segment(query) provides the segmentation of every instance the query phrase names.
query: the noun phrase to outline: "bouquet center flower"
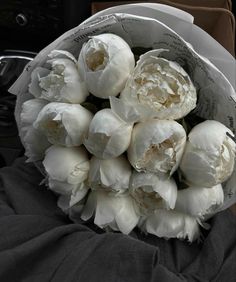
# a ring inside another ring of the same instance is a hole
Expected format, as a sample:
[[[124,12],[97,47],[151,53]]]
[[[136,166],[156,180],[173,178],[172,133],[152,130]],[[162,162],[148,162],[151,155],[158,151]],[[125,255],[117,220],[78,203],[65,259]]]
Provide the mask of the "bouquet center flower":
[[[176,104],[181,102],[181,95],[183,91],[181,83],[185,84],[184,78],[178,77],[179,81],[171,73],[167,73],[159,64],[148,64],[143,67],[142,71],[138,74],[134,80],[138,88],[137,91],[137,95],[140,102],[146,103],[152,108],[156,108],[162,106],[168,108],[172,103]]]

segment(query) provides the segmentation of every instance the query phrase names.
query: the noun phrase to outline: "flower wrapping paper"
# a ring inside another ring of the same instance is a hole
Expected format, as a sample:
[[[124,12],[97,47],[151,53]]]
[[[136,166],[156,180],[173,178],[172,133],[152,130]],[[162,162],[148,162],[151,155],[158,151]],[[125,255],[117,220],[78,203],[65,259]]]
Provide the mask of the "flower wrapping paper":
[[[115,163],[109,164],[109,158],[105,160],[93,157],[89,163],[86,151],[83,146],[82,152],[72,152],[73,148],[69,147],[63,148],[64,155],[59,156],[56,161],[45,157],[44,152],[50,145],[45,139],[42,145],[41,158],[34,163],[48,176],[47,166],[51,167],[50,163],[64,163],[66,156],[72,155],[72,161],[69,157],[69,162],[76,162],[77,157],[82,165],[83,176],[80,175],[82,169],[74,169],[70,178],[63,177],[64,166],[59,166],[63,173],[55,172],[56,176],[47,178],[50,187],[58,187],[54,190],[59,196],[58,205],[75,221],[78,216],[86,221],[94,215],[94,223],[102,228],[118,231],[128,234],[137,226],[146,232],[167,238],[187,238],[190,242],[199,237],[199,224],[204,225],[201,216],[195,214],[183,216],[182,210],[171,211],[177,198],[177,188],[173,182],[172,178],[156,180],[152,175],[145,174],[141,182],[132,172],[131,166],[126,157],[118,157]],[[174,61],[183,66],[193,82],[198,94],[197,106],[194,110],[194,114],[202,119],[218,120],[235,133],[235,122],[236,118],[235,105],[235,90],[223,74],[206,58],[197,53],[192,46],[166,25],[154,19],[126,14],[112,14],[100,17],[92,21],[68,31],[40,52],[33,61],[29,63],[22,74],[11,88],[11,92],[17,95],[17,102],[15,114],[21,140],[25,147],[35,144],[35,140],[28,141],[24,136],[28,126],[21,117],[23,103],[34,98],[29,92],[32,72],[39,67],[44,68],[47,64],[48,56],[54,50],[61,50],[69,52],[77,59],[83,45],[92,36],[107,33],[113,33],[124,39],[128,45],[140,55],[151,49],[161,49],[163,56],[166,60]],[[235,167],[231,176],[223,185],[224,194],[220,194],[221,199],[212,199],[212,203],[217,209],[208,211],[207,218],[219,210],[226,208],[236,200],[236,189],[234,184],[236,179]],[[152,214],[147,217],[139,214],[134,199],[145,199],[143,195],[136,191],[140,184],[144,186],[148,194],[151,186],[154,194],[154,201],[147,200],[153,211],[153,205],[157,207],[160,211],[156,217]],[[135,123],[136,113],[131,110],[128,114],[118,110],[121,118],[130,124]],[[124,190],[129,189],[130,181],[134,195],[132,199]],[[60,149],[60,145],[53,145],[46,155]],[[162,187],[168,187],[164,192],[154,188],[160,182]],[[122,108],[122,105],[117,105],[114,99],[110,104],[114,103],[113,108]],[[115,168],[111,175],[107,172],[111,166]],[[89,193],[90,186],[95,187],[93,193]],[[85,185],[84,179],[88,179]],[[160,201],[160,195],[164,201]],[[178,201],[178,206],[182,205]]]

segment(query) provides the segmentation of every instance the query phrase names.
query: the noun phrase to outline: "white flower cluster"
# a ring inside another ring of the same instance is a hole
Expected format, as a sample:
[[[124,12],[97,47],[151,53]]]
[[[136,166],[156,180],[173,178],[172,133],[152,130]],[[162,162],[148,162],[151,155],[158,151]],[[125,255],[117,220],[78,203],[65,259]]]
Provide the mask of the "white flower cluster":
[[[86,221],[93,217],[96,226],[129,234],[136,226],[145,231],[166,238],[187,238],[190,242],[199,237],[199,226],[223,203],[224,195],[221,183],[227,180],[233,172],[236,147],[231,130],[218,121],[208,120],[197,124],[187,133],[180,120],[185,117],[197,106],[197,92],[189,76],[179,64],[162,57],[162,50],[152,50],[142,54],[137,62],[129,45],[119,36],[107,33],[91,37],[82,47],[78,59],[66,50],[54,50],[49,54],[47,63],[42,67],[36,67],[32,73],[29,91],[35,98],[24,102],[21,113],[21,129],[25,146],[25,153],[30,162],[41,161],[44,166],[48,188],[58,194],[58,204],[61,209],[75,219],[79,217]],[[92,109],[90,96],[97,101],[109,101],[108,106],[102,107],[103,103],[92,105],[97,110],[93,112],[87,109]]]

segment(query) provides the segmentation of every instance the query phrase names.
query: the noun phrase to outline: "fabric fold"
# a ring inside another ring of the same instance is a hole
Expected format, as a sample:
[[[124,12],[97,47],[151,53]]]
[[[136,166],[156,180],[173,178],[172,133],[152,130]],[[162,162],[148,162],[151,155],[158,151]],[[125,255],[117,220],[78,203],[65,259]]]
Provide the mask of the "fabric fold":
[[[130,235],[125,235],[118,232],[107,233],[97,227],[91,222],[85,224],[82,220],[76,223],[71,222],[60,210],[57,206],[55,195],[43,185],[38,186],[44,176],[31,164],[25,164],[25,158],[19,158],[12,167],[4,167],[0,171],[0,281],[19,281],[40,282],[44,281],[65,282],[75,281],[104,282],[116,281],[129,282],[146,282],[163,281],[168,282],[215,281],[220,282],[224,281],[233,282],[236,275],[235,263],[236,249],[236,219],[231,211],[226,210],[215,215],[209,222],[211,229],[205,230],[200,243],[195,242],[191,244],[175,239],[167,240],[150,235],[145,235],[135,228]]]

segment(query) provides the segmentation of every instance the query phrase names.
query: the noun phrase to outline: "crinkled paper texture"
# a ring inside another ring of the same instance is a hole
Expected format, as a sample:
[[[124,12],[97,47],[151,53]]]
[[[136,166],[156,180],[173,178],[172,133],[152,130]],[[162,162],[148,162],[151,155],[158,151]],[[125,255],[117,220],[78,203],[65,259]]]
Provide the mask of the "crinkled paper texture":
[[[167,59],[176,61],[183,65],[199,90],[198,97],[199,106],[195,109],[195,113],[201,116],[202,118],[219,120],[233,130],[235,130],[235,122],[236,118],[235,107],[236,96],[235,91],[232,86],[223,74],[208,60],[197,53],[192,47],[173,31],[161,22],[148,18],[124,14],[113,14],[101,18],[97,18],[93,21],[77,27],[63,35],[39,53],[33,61],[29,63],[25,70],[10,91],[18,95],[16,107],[16,118],[21,138],[22,138],[22,125],[19,117],[22,103],[33,97],[28,93],[28,87],[31,72],[37,67],[45,67],[47,56],[52,50],[59,49],[68,50],[77,57],[84,42],[87,41],[89,36],[105,32],[112,32],[120,36],[126,40],[131,47],[156,48],[169,49],[162,55]],[[232,193],[234,186],[234,182],[229,179],[227,189],[226,200],[225,207],[229,201],[232,203],[236,201],[236,193]]]

